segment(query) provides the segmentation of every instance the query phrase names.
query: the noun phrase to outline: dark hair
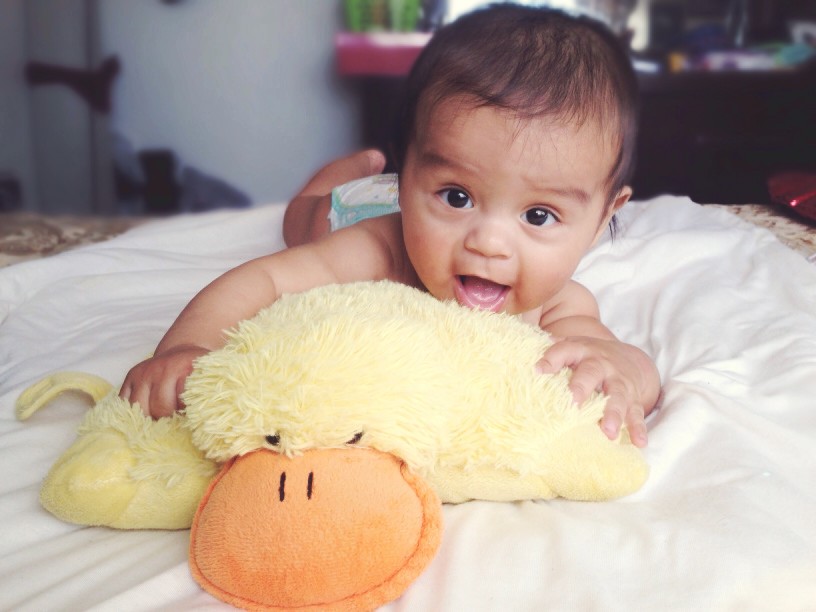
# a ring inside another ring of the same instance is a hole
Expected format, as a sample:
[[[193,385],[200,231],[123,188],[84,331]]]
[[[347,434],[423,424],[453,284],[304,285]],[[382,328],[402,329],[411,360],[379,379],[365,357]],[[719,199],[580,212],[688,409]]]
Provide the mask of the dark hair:
[[[467,14],[436,32],[415,63],[406,83],[401,110],[396,118],[391,151],[398,172],[402,170],[408,148],[416,136],[421,113],[428,113],[442,100],[455,95],[472,96],[475,106],[484,105],[507,109],[523,119],[541,116],[553,116],[580,123],[590,119],[615,127],[618,153],[608,178],[610,198],[630,181],[634,166],[638,103],[637,81],[628,55],[615,35],[603,24],[587,17],[575,17],[554,9],[506,4],[497,4]]]

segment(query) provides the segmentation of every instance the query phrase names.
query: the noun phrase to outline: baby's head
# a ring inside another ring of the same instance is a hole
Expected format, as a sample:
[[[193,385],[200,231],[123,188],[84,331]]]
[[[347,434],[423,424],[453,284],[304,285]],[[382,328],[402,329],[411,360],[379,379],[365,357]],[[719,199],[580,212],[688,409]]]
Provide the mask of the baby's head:
[[[467,14],[437,32],[419,57],[408,79],[392,140],[392,152],[398,171],[402,170],[410,147],[427,126],[427,121],[439,103],[458,96],[473,106],[489,106],[506,111],[521,120],[542,117],[573,123],[598,122],[613,145],[615,155],[609,176],[610,199],[630,181],[634,166],[638,105],[638,86],[628,55],[615,35],[601,23],[585,17],[574,17],[557,10],[507,4],[501,4]]]
[[[615,211],[628,200],[636,133],[637,85],[628,57],[615,38],[604,26],[588,19],[571,17],[557,11],[503,4],[472,13],[439,30],[422,53],[409,76],[393,150],[400,178],[400,202],[406,251],[421,283],[438,299],[453,299],[472,307],[534,315],[557,303],[583,255],[604,231]]]

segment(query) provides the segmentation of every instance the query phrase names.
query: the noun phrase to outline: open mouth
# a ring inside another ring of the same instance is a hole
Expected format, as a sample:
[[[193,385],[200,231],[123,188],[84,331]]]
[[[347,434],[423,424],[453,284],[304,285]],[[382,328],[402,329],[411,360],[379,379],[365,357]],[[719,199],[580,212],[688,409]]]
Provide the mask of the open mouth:
[[[467,307],[497,312],[501,310],[510,288],[508,286],[475,276],[463,276],[457,276],[457,282],[455,286],[455,296],[458,302]]]

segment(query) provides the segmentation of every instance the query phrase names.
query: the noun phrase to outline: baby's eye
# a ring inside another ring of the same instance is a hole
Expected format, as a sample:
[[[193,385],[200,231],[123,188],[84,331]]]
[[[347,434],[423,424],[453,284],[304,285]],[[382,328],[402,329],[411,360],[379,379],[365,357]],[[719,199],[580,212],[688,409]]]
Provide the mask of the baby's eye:
[[[449,189],[445,189],[439,192],[439,197],[450,206],[459,209],[470,208],[474,207],[468,194],[459,189],[451,188]]]
[[[523,216],[525,221],[530,224],[536,226],[544,226],[551,225],[558,222],[558,220],[552,212],[544,208],[537,207],[539,208],[533,208],[526,211]]]

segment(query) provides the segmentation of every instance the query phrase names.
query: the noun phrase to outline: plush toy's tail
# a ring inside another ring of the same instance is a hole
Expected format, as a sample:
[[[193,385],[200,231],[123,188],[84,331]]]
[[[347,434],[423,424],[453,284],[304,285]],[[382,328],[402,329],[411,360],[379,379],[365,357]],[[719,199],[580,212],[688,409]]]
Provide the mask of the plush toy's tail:
[[[25,390],[16,403],[16,418],[24,420],[64,391],[79,391],[89,394],[96,404],[86,414],[78,430],[79,437],[57,460],[46,476],[40,492],[41,506],[62,520],[82,525],[97,525],[125,529],[181,529],[190,527],[197,504],[219,467],[193,445],[184,417],[179,414],[157,420],[144,415],[139,407],[119,397],[108,382],[96,376],[78,372],[61,372],[49,376]]]
[[[89,394],[95,403],[99,401],[112,390],[112,385],[107,381],[95,375],[79,372],[60,372],[51,375],[27,388],[18,398],[15,407],[15,412],[17,419],[22,421],[27,419],[38,410],[62,393],[68,391],[77,391]]]

